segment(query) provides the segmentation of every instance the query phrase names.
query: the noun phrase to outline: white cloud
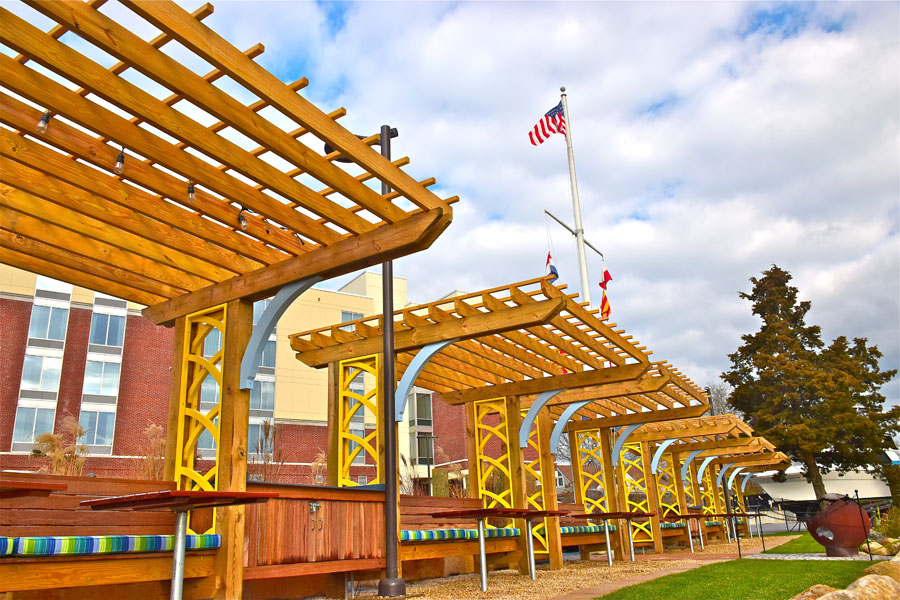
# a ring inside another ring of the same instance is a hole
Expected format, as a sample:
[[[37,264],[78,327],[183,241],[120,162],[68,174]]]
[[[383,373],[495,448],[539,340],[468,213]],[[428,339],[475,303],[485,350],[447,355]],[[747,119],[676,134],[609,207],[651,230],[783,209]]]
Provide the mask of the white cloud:
[[[408,278],[411,298],[425,302],[455,289],[475,290],[541,275],[546,254],[545,207],[568,221],[571,213],[564,143],[559,135],[537,149],[527,144],[526,133],[540,115],[558,102],[558,86],[567,85],[584,222],[590,240],[605,252],[614,280],[609,288],[614,320],[703,386],[727,367],[727,356],[758,323],[737,291],[749,291],[749,279],[775,263],[793,273],[802,298],[813,301],[809,321],[821,324],[827,341],[838,335],[865,336],[885,353],[882,368],[900,367],[900,49],[897,3],[740,4],[736,3],[367,3],[220,2],[206,22],[241,49],[262,41],[268,50],[257,60],[287,81],[308,75],[311,84],[303,93],[327,111],[344,105],[350,111],[341,123],[362,134],[388,122],[399,129],[394,156],[411,155],[408,171],[417,178],[437,177],[439,194],[461,196],[453,224],[429,251],[397,261],[395,273]],[[578,287],[577,262],[567,234],[553,225],[554,254],[563,279]],[[894,402],[900,401],[900,383],[896,379],[883,390]],[[590,257],[594,283],[600,262]]]

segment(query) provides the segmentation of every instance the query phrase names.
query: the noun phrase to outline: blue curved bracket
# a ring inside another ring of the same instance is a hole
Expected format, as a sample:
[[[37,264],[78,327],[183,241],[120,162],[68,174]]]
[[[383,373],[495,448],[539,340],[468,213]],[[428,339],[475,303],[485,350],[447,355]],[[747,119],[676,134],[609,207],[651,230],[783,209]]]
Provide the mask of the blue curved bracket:
[[[401,422],[406,408],[409,395],[419,375],[432,357],[446,347],[458,341],[458,339],[451,339],[426,345],[420,349],[410,363],[399,383],[395,395],[395,421]]]
[[[663,454],[667,447],[677,441],[677,439],[670,439],[664,441],[657,449],[652,459],[651,464],[651,473],[655,475],[658,470],[658,465],[661,459]]]
[[[322,276],[315,276],[296,281],[281,287],[269,304],[253,330],[252,334],[241,360],[240,371],[241,390],[252,389],[265,346],[279,319],[294,300],[311,287],[322,280]]]
[[[752,477],[754,473],[746,473],[740,487],[741,492],[744,493],[748,482]]]
[[[734,466],[737,463],[730,463],[722,466],[719,471],[716,482],[717,486],[721,487],[723,478],[728,469]]]
[[[690,465],[697,456],[701,454],[704,450],[695,450],[697,451],[692,451],[684,462],[682,466],[681,473],[682,481],[689,480],[688,473]]]
[[[643,423],[636,423],[627,426],[620,432],[611,450],[612,467],[616,467],[619,461],[621,450],[632,432],[643,425]]]
[[[697,479],[698,484],[702,483],[703,475],[707,467],[716,457],[706,457],[701,464],[698,470]]]
[[[562,432],[571,418],[577,411],[591,402],[592,401],[583,401],[568,405],[561,416],[559,418],[552,432],[550,440],[550,450],[553,455],[556,454]]]
[[[737,467],[731,474],[728,479],[727,485],[727,489],[731,489],[732,486],[735,478],[745,467]]]
[[[527,446],[529,435],[531,428],[541,409],[545,406],[547,402],[558,394],[564,390],[553,390],[542,392],[532,404],[522,421],[519,433],[519,442],[521,449]]]

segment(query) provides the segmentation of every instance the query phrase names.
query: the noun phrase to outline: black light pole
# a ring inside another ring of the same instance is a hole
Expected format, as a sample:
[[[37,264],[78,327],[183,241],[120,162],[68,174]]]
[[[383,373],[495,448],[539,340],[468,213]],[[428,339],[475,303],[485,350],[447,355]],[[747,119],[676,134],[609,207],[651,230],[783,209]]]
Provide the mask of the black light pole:
[[[395,408],[395,363],[393,317],[393,276],[392,261],[387,261],[382,265],[383,309],[383,377],[382,381],[383,397],[384,450],[385,498],[384,516],[385,520],[385,547],[386,577],[379,581],[378,590],[379,595],[385,597],[406,596],[406,582],[399,576],[398,551],[398,522],[397,507],[398,501],[397,478],[397,451],[396,428],[394,416]],[[398,135],[397,130],[383,124],[380,134],[380,142],[381,154],[389,161],[391,156],[390,139]],[[382,195],[389,193],[391,189],[383,182],[381,189]]]

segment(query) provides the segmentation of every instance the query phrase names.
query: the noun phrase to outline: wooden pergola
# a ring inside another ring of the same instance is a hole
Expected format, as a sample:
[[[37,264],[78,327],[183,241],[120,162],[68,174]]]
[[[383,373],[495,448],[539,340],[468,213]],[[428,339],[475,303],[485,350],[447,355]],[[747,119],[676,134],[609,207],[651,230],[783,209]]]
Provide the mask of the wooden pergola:
[[[249,388],[264,343],[282,308],[316,282],[426,249],[451,223],[454,198],[440,199],[428,189],[435,179],[416,180],[402,170],[409,158],[390,160],[370,146],[383,143],[379,133],[361,138],[338,123],[345,109],[325,112],[300,95],[307,79],[285,84],[254,61],[264,50],[262,43],[240,51],[201,22],[214,11],[208,3],[190,14],[173,2],[122,1],[130,19],[142,20],[144,28],[114,20],[103,8],[105,0],[45,2],[26,0],[25,4],[56,23],[48,32],[0,7],[0,42],[8,52],[0,54],[0,252],[2,263],[145,305],[144,315],[156,323],[175,327],[175,348],[168,422],[167,475],[182,489],[234,491],[245,490]],[[219,510],[214,528],[225,540],[216,557],[214,573],[204,573],[218,598],[241,597],[244,532],[243,507]],[[197,439],[207,431],[217,443],[216,465],[206,469],[195,454]],[[207,377],[215,378],[220,398],[213,409],[200,408],[200,387]],[[269,324],[253,332],[252,302],[275,295],[263,319]],[[206,347],[217,330],[223,339],[218,350]],[[159,32],[150,40],[132,33],[143,28]],[[110,571],[127,569],[128,561],[112,561]],[[185,64],[208,65],[208,72],[197,73]]]
[[[588,423],[605,428],[700,415],[708,410],[708,397],[694,384],[667,363],[650,363],[649,353],[622,330],[605,322],[565,290],[542,277],[396,310],[392,319],[398,384],[396,421],[402,420],[406,399],[414,385],[435,392],[438,398],[452,405],[465,405],[469,451],[469,488],[489,506],[556,508],[554,453],[560,436],[568,424],[570,433]],[[329,484],[355,486],[348,474],[353,459],[364,451],[379,466],[384,460],[380,437],[387,424],[378,421],[376,428],[364,437],[350,433],[349,422],[365,408],[379,416],[381,390],[373,389],[363,398],[351,391],[350,384],[361,372],[377,373],[381,367],[378,356],[383,344],[384,318],[373,316],[289,335],[298,360],[317,369],[329,366],[331,375],[329,413]],[[537,535],[555,568],[562,564],[558,519],[547,519]],[[486,490],[487,477],[499,471],[509,487],[499,495]],[[491,443],[499,443],[500,457],[484,454]],[[527,480],[533,479],[540,492],[526,496]],[[523,459],[529,446],[537,459]]]

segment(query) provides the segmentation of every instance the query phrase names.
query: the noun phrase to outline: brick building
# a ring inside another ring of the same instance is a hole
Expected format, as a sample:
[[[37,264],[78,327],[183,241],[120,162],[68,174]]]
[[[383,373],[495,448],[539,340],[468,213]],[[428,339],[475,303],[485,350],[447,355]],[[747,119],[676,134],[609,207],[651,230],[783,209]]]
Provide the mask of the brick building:
[[[130,477],[139,474],[149,424],[166,426],[174,330],[156,326],[140,315],[140,306],[0,264],[0,470],[38,470],[48,461],[31,455],[37,437],[44,432],[62,433],[66,416],[76,418],[85,432],[84,442],[88,451],[84,472],[104,476]],[[381,280],[378,274],[363,273],[338,291],[311,289],[284,313],[265,351],[251,396],[250,443],[250,474],[278,471],[279,482],[324,483],[320,454],[327,452],[327,372],[306,367],[296,360],[288,342],[288,334],[381,312]],[[445,405],[423,390],[414,390],[404,423],[399,424],[399,451],[408,459],[412,479],[423,479],[438,447],[441,460],[466,467],[465,414],[463,408]],[[361,484],[375,477],[375,466],[362,460],[352,467],[351,474]],[[395,278],[396,309],[407,304],[406,280]],[[200,438],[199,447],[207,457],[214,450],[213,440]],[[358,427],[367,433],[374,425],[374,415],[367,415]],[[268,448],[262,432],[270,425],[275,434]],[[265,300],[254,307],[261,313]]]

